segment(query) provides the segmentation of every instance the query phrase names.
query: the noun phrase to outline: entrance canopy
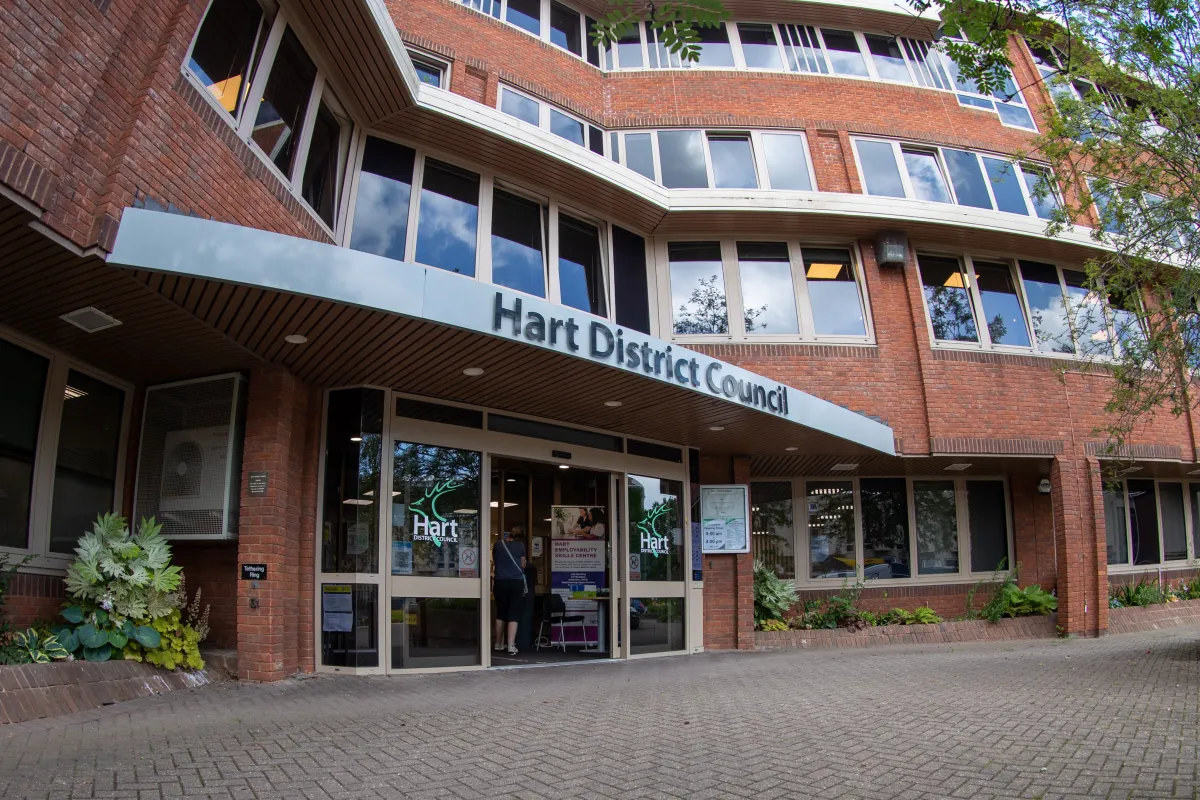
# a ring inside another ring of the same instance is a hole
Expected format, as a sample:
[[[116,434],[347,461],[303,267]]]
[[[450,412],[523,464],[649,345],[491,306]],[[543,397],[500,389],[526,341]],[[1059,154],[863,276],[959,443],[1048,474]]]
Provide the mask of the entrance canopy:
[[[453,273],[298,238],[203,219],[126,208],[109,263],[135,269],[134,277],[263,359],[282,365],[318,387],[370,383],[408,392],[497,408],[726,453],[775,453],[790,447],[831,454],[894,453],[893,434],[886,425],[717,359],[619,326],[605,319]],[[308,338],[302,346],[284,342],[293,333]]]

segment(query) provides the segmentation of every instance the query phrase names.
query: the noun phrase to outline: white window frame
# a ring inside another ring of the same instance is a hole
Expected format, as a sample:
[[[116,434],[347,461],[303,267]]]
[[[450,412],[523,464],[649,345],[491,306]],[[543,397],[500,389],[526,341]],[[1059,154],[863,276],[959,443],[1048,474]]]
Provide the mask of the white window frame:
[[[540,0],[540,31],[536,34],[507,20],[509,0],[474,0],[482,5],[495,6],[499,8],[499,17],[494,16],[481,8],[477,8],[467,0],[452,0],[457,4],[488,18],[501,23],[526,35],[552,45],[558,50],[598,69],[604,70],[606,63],[605,48],[601,48],[600,57],[601,65],[595,65],[588,61],[588,48],[589,34],[587,27],[588,13],[577,8],[571,3],[564,0],[556,1],[578,13],[581,34],[582,54],[576,54],[555,44],[551,37],[551,0]]]
[[[818,191],[814,166],[809,141],[805,132],[798,130],[764,129],[679,128],[664,129],[634,129],[609,132],[617,135],[617,151],[608,153],[608,157],[627,169],[625,139],[629,135],[648,134],[650,138],[654,167],[654,182],[662,186],[662,165],[658,134],[661,130],[698,131],[704,137],[704,148],[705,168],[708,186],[697,189],[679,189],[679,191],[780,191],[793,192]],[[715,187],[715,178],[709,141],[713,137],[743,137],[749,140],[758,189],[719,189]],[[770,184],[770,178],[763,136],[772,134],[794,135],[800,137],[806,163],[806,169],[811,189],[807,190],[773,189]],[[605,143],[611,151],[612,144],[610,140]]]
[[[774,237],[767,235],[721,236],[692,235],[655,238],[653,243],[657,304],[657,324],[663,338],[682,343],[785,343],[834,344],[871,346],[876,344],[869,299],[862,267],[863,261],[856,242],[830,242],[798,240],[792,237]],[[727,334],[675,334],[670,270],[669,243],[719,242],[722,256],[722,273],[727,311]],[[736,246],[738,242],[774,242],[786,244],[788,248],[799,332],[795,334],[748,334],[745,330],[741,278]],[[862,336],[816,335],[807,278],[804,272],[802,251],[806,248],[843,249],[849,251],[866,333]]]
[[[75,559],[75,553],[52,553],[50,549],[53,498],[62,415],[65,402],[64,391],[72,369],[124,391],[124,405],[122,411],[114,479],[113,512],[120,514],[126,513],[123,507],[130,426],[135,388],[133,384],[84,363],[65,353],[0,324],[0,338],[48,360],[47,373],[36,441],[31,487],[29,524],[26,548],[0,547],[0,552],[19,559],[32,554],[33,558],[21,571],[60,575]]]
[[[406,44],[405,48],[412,62],[422,62],[427,66],[440,70],[441,74],[440,84],[437,88],[449,91],[451,83],[452,62],[442,57]]]
[[[1127,551],[1127,562],[1120,564],[1107,564],[1108,574],[1133,574],[1194,566],[1198,555],[1195,551],[1193,508],[1194,501],[1192,495],[1196,483],[1183,477],[1177,478],[1138,477],[1137,475],[1120,477],[1121,489],[1124,506],[1125,535]],[[1154,482],[1159,560],[1156,564],[1133,564],[1132,528],[1131,524],[1128,482],[1130,480],[1149,480]],[[1159,486],[1163,483],[1181,484],[1183,491],[1183,512],[1185,520],[1186,559],[1166,561],[1163,537],[1161,492]]]
[[[602,147],[607,152],[596,154],[608,158],[607,150],[609,146],[605,130],[599,126],[592,123],[573,113],[505,83],[501,83],[496,94],[496,107],[499,112],[520,123],[528,125],[527,121],[506,113],[502,108],[504,93],[509,92],[529,100],[537,104],[539,121],[538,128],[570,143],[576,143],[554,133],[551,127],[551,112],[557,112],[579,123],[582,127],[583,142],[580,146],[584,149],[594,153],[590,147],[590,129],[594,128],[601,131]]]

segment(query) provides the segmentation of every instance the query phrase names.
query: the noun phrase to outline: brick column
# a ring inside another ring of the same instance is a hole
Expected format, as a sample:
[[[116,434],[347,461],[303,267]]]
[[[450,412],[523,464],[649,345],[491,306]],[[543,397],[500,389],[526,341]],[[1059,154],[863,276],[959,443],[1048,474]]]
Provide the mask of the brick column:
[[[1057,554],[1058,624],[1063,633],[1085,636],[1097,636],[1107,618],[1106,602],[1099,602],[1098,567],[1104,569],[1104,557],[1097,562],[1098,548],[1095,519],[1097,510],[1102,514],[1102,499],[1098,504],[1095,496],[1100,490],[1098,463],[1093,459],[1074,459],[1069,456],[1057,456],[1053,462],[1051,472],[1053,516]],[[1107,579],[1104,575],[1104,592],[1107,593]],[[1102,537],[1103,524],[1099,528]]]
[[[300,645],[302,634],[311,638],[312,529],[312,517],[305,496],[305,464],[313,452],[305,445],[309,430],[309,394],[306,387],[283,369],[264,366],[251,371],[246,418],[238,550],[238,563],[266,564],[268,577],[262,581],[238,580],[237,618],[239,678],[266,681],[278,680],[301,670],[301,651],[307,656],[306,669],[311,669],[311,644]],[[251,472],[267,473],[266,494],[251,496],[247,487]],[[301,576],[302,552],[307,554],[307,576]],[[301,582],[306,580],[308,600],[306,605],[302,600]]]

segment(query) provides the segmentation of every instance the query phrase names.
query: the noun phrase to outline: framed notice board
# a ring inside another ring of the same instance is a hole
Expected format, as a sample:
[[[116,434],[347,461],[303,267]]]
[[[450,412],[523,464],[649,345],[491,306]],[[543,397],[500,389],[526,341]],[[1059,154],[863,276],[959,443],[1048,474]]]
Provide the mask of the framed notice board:
[[[701,485],[700,490],[700,506],[702,549],[704,553],[747,553],[751,551],[750,541],[751,529],[749,511],[748,485]]]

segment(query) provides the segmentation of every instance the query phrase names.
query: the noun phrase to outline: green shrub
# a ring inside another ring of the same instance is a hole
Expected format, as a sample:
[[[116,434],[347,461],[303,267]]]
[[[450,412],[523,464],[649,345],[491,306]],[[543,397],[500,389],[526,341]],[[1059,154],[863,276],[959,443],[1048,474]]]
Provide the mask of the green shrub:
[[[23,632],[17,632],[14,637],[14,643],[19,651],[19,660],[13,663],[34,664],[49,663],[53,660],[61,660],[66,659],[71,655],[59,642],[54,634],[41,634],[32,627]]]
[[[1164,603],[1168,601],[1169,590],[1162,585],[1156,578],[1148,578],[1142,575],[1135,583],[1114,586],[1110,588],[1110,607],[1138,607]],[[1115,599],[1116,605],[1112,604]]]
[[[10,560],[10,555],[6,553],[0,553],[0,665],[26,663],[22,661],[22,652],[16,641],[16,633],[9,622],[4,612],[4,604],[9,584],[17,573],[18,568],[32,559],[32,555],[26,556],[15,563]]]
[[[174,609],[167,615],[155,619],[152,624],[154,629],[161,639],[160,644],[154,647],[148,647],[135,640],[130,640],[124,647],[124,657],[131,660],[147,662],[166,669],[173,670],[180,666],[192,669],[204,669],[204,663],[199,652],[200,634],[192,626],[183,623],[180,609]]]
[[[799,600],[795,587],[779,578],[772,569],[760,562],[754,564],[754,613],[756,626],[761,629],[763,623],[769,620],[782,620],[787,611]]]
[[[61,624],[52,630],[61,644],[74,658],[90,661],[102,662],[120,654],[131,640],[148,647],[159,647],[161,637],[157,630],[149,625],[136,623],[128,618],[120,619],[101,608],[87,613],[79,606],[67,606],[61,613],[67,624]]]
[[[860,629],[866,625],[856,604],[865,586],[860,582],[851,585],[844,579],[840,591],[826,600],[824,614],[826,622],[831,623],[822,627]]]
[[[1021,589],[1016,585],[1015,577],[1011,577],[1002,583],[982,611],[983,618],[991,622],[995,622],[1004,617],[1012,617],[1048,614],[1057,609],[1057,598],[1037,585],[1032,585]]]
[[[1185,600],[1200,599],[1200,576],[1189,579],[1182,580],[1175,589],[1176,596],[1181,600]]]
[[[78,603],[85,616],[101,609],[108,614],[117,628],[125,621],[152,620],[166,615],[176,608],[175,592],[179,586],[181,567],[170,565],[171,553],[169,544],[160,534],[161,527],[152,519],[142,521],[136,533],[131,533],[123,517],[109,512],[98,517],[92,532],[81,537],[76,552],[78,556],[67,570],[66,587],[68,595]]]
[[[767,619],[762,622],[760,626],[760,630],[765,631],[785,631],[789,629],[789,624],[781,619]]]
[[[941,617],[928,606],[920,606],[912,611],[913,620],[910,624],[936,624],[943,621]]]

